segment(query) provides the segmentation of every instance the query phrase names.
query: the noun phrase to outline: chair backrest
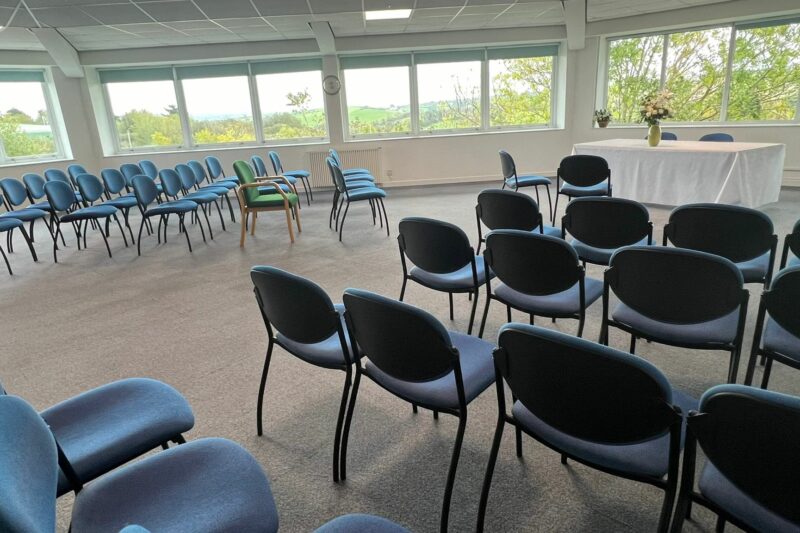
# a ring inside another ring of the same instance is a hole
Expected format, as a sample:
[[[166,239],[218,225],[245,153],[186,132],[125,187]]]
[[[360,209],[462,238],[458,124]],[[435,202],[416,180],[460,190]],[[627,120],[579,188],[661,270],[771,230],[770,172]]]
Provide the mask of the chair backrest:
[[[526,194],[511,190],[493,189],[488,189],[479,193],[476,208],[476,212],[481,222],[491,230],[500,229],[516,229],[526,231],[531,231],[541,226],[542,218],[539,208],[535,200]]]
[[[724,133],[711,133],[702,136],[699,141],[721,142],[733,142],[734,138],[730,134]]]
[[[72,183],[66,173],[59,169],[54,168],[50,168],[45,170],[44,174],[46,182],[50,182],[59,181],[68,184],[72,188],[74,187]]]
[[[716,255],[687,249],[644,246],[632,246],[620,249],[611,257],[610,267],[605,274],[606,281],[620,301],[645,316],[663,322],[678,324],[688,324],[706,322],[729,314],[741,305],[747,292],[743,287],[743,277],[738,268],[729,260]]]
[[[264,161],[262,157],[254,154],[251,158],[252,167],[255,169],[256,175],[260,177],[264,177],[268,176],[268,172]]]
[[[93,175],[86,173],[77,176],[76,181],[83,200],[91,204],[101,198],[104,192],[104,186],[100,179]]]
[[[593,442],[615,445],[635,443],[661,436],[668,432],[672,424],[680,421],[680,417],[672,407],[672,389],[666,377],[654,366],[642,358],[580,338],[549,329],[511,322],[500,329],[497,349],[494,354],[496,368],[508,384],[514,396],[535,416],[556,429],[576,438]]]
[[[677,136],[675,133],[662,131],[661,136],[661,140],[666,140],[673,141],[678,140]],[[647,140],[649,136],[645,136],[644,139]]]
[[[401,249],[414,264],[425,271],[436,273],[447,273],[456,271],[470,264],[474,258],[474,252],[464,231],[450,223],[428,218],[416,217],[409,217],[400,220],[398,240]]]
[[[457,364],[457,354],[447,331],[437,319],[421,309],[367,291],[356,289],[347,289],[343,296],[349,330],[356,342],[352,344],[383,372],[399,380],[414,382],[427,381],[441,377],[454,370]]]
[[[242,184],[255,183],[256,181],[254,171],[247,162],[242,160],[234,161],[233,167],[236,175]],[[254,201],[259,196],[258,188],[255,187],[252,187],[244,189],[244,196],[247,203]]]
[[[145,175],[139,175],[133,177],[131,181],[132,187],[140,208],[145,209],[149,205],[155,201],[158,196],[158,190],[153,179]]]
[[[11,533],[43,532],[48,533],[55,532],[58,467],[57,448],[51,432],[37,412],[23,400],[14,396],[0,396],[0,482],[0,531]]]
[[[502,229],[490,232],[486,238],[486,248],[484,255],[487,264],[502,282],[514,290],[531,295],[546,295],[561,292],[574,286],[581,278],[583,271],[575,250],[565,241],[555,237],[523,231]]]
[[[77,187],[77,177],[82,174],[86,174],[89,172],[82,165],[78,164],[72,164],[67,167],[67,171],[70,179],[73,185],[73,186]]]
[[[40,175],[33,173],[25,173],[22,178],[28,192],[32,199],[37,200],[43,198],[45,194],[44,186],[46,182]]]
[[[219,159],[215,156],[206,156],[205,161],[209,176],[212,181],[218,178],[224,177],[224,173],[222,165]]]
[[[501,164],[501,168],[504,180],[517,176],[515,163],[511,155],[507,152],[501,149],[499,152]]]
[[[340,322],[339,316],[331,300],[325,291],[315,283],[305,278],[271,266],[256,266],[251,269],[251,277],[258,302],[264,319],[274,326],[281,334],[296,342],[309,344],[323,341],[336,333]]]
[[[338,192],[346,194],[346,183],[340,167],[336,162],[334,158],[330,157],[325,159],[332,178],[333,183],[335,187]]]
[[[120,166],[120,170],[125,178],[127,184],[131,187],[133,177],[139,175],[146,175],[143,171],[137,164],[130,163],[126,163]]]
[[[206,171],[201,162],[197,160],[191,160],[186,163],[191,168],[195,175],[195,182],[198,186],[203,183],[207,180],[207,176]]]
[[[329,152],[329,157],[333,159],[337,166],[341,167],[341,159],[339,154],[337,150],[330,147]]]
[[[573,199],[567,206],[562,222],[562,227],[579,241],[593,247],[607,249],[612,249],[635,244],[652,234],[652,226],[647,208],[638,202],[628,199],[605,197],[586,197]]]
[[[189,165],[185,164],[179,164],[175,166],[175,171],[177,172],[182,188],[186,191],[188,191],[194,187],[197,179],[195,173]]]
[[[706,456],[720,472],[740,490],[771,511],[795,523],[800,523],[797,481],[800,477],[800,463],[797,459],[797,444],[800,440],[800,397],[739,385],[719,385],[708,390],[700,399],[699,415],[689,417],[688,424]]]
[[[734,262],[746,261],[760,256],[769,251],[777,242],[772,222],[767,215],[757,210],[740,206],[704,203],[684,205],[673,210],[664,229],[664,238],[678,247],[702,251],[722,256]]]
[[[800,315],[797,311],[798,302],[800,302],[800,265],[791,268],[782,270],[772,281],[768,290],[763,293],[766,309],[772,319],[782,327],[796,337],[800,337]]]
[[[174,169],[166,168],[159,171],[160,182],[161,182],[165,195],[172,197],[177,197],[181,191],[181,180],[178,174]]]
[[[114,168],[106,168],[101,171],[101,175],[107,191],[112,194],[119,194],[127,185],[125,178],[120,171]]]
[[[278,174],[282,174],[284,170],[279,156],[276,151],[269,151],[268,155],[275,173]]]
[[[793,227],[792,231],[787,237],[787,242],[789,249],[796,257],[800,257],[800,220],[798,220]]]
[[[599,156],[587,155],[571,155],[564,158],[561,162],[557,172],[559,178],[568,184],[579,187],[587,187],[599,184],[610,178],[610,171],[607,161],[603,158]]]
[[[156,165],[152,161],[148,160],[142,160],[138,162],[139,169],[140,167],[142,173],[154,180],[158,178],[158,169]]]
[[[77,203],[75,194],[69,183],[56,180],[47,182],[44,187],[48,202],[53,209],[57,211],[69,211]]]
[[[13,206],[18,206],[24,203],[27,199],[27,192],[25,184],[13,178],[3,178],[0,182],[0,190],[2,190],[3,195],[8,202]]]

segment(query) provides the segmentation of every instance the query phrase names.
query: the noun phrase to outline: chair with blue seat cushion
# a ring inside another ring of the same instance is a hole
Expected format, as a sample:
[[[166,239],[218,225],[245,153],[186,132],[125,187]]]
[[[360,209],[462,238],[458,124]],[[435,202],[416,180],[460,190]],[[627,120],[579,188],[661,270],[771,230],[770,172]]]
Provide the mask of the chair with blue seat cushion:
[[[674,390],[663,374],[654,366],[638,357],[556,331],[512,322],[502,327],[494,357],[499,415],[479,506],[478,531],[482,531],[493,473],[506,422],[515,427],[517,456],[522,457],[521,432],[525,432],[542,444],[560,454],[563,465],[569,458],[615,476],[650,484],[665,491],[657,531],[667,532],[677,489],[683,420],[681,412],[696,407],[697,403],[685,394]],[[512,394],[512,410],[507,412],[505,384]]]
[[[514,160],[510,154],[504,150],[500,150],[499,152],[503,177],[503,189],[510,186],[515,192],[524,187],[534,187],[536,195],[536,201],[538,206],[540,203],[539,186],[544,186],[548,196],[548,202],[550,215],[549,219],[553,219],[553,207],[550,192],[550,186],[552,182],[549,178],[539,175],[518,175]]]
[[[794,225],[791,233],[787,234],[785,238],[781,259],[780,268],[782,269],[788,266],[792,267],[796,266],[800,266],[800,219]],[[791,258],[789,253],[789,252],[791,252]]]
[[[736,379],[742,345],[749,293],[743,286],[743,276],[732,262],[722,257],[694,250],[675,248],[631,246],[619,250],[611,257],[610,268],[606,270],[603,298],[603,320],[599,342],[607,345],[609,327],[613,326],[631,335],[630,352],[634,353],[637,338],[683,348],[729,351],[730,355],[727,378],[732,384]],[[619,301],[609,317],[611,290]]]
[[[602,282],[585,276],[585,272],[574,249],[562,239],[546,235],[511,229],[492,231],[486,236],[485,265],[496,277],[500,283],[493,289],[491,281],[487,279],[487,298],[480,327],[479,336],[483,336],[491,301],[496,300],[505,305],[507,310],[507,320],[511,323],[511,308],[527,313],[532,324],[536,315],[552,318],[573,318],[579,321],[577,336],[582,336],[585,320],[586,308],[599,299],[602,293]]]
[[[155,163],[149,160],[142,160],[138,162],[138,166],[141,171],[141,173],[149,177],[155,181],[158,177],[158,168]]]
[[[164,226],[164,237],[165,243],[167,238],[167,227],[166,220],[169,215],[175,214],[179,219],[179,230],[184,233],[190,253],[192,252],[191,242],[183,219],[187,213],[195,213],[199,206],[196,202],[189,200],[183,200],[164,202],[150,208],[159,195],[155,182],[150,178],[144,175],[139,175],[132,178],[132,184],[142,218],[137,238],[137,253],[141,256],[141,245],[142,231],[148,219],[155,216],[159,217],[158,234],[158,242],[161,243],[161,227]],[[202,224],[198,224],[202,235],[205,243],[205,235]]]
[[[640,203],[632,200],[608,197],[587,197],[573,199],[567,206],[562,222],[563,238],[568,232],[573,238],[571,243],[582,261],[602,265],[608,265],[611,257],[617,249],[632,245],[653,245],[652,233],[653,227],[647,208]]]
[[[353,349],[355,353],[356,375],[350,400],[342,440],[341,479],[346,479],[346,459],[348,436],[362,374],[395,396],[416,406],[453,415],[459,418],[457,434],[446,482],[440,522],[440,531],[447,531],[450,501],[467,418],[467,405],[494,382],[494,373],[491,356],[493,346],[489,343],[463,333],[449,332],[429,313],[409,305],[362,290],[347,289],[344,294],[345,315]],[[361,356],[367,359],[366,365],[362,365]]]
[[[54,168],[49,168],[44,171],[45,182],[61,182],[67,184],[74,193],[76,202],[81,203],[83,200],[77,190],[77,183],[73,182],[62,170]]]
[[[78,187],[77,182],[77,177],[83,174],[87,174],[88,172],[85,167],[79,164],[72,164],[67,167],[67,172],[71,182],[76,189]]]
[[[560,237],[562,232],[557,228],[544,224],[537,202],[527,195],[516,191],[496,189],[487,189],[479,192],[476,209],[479,242],[475,253],[480,253],[481,246],[485,241],[482,229],[482,222],[489,230],[504,229],[514,229]]]
[[[118,208],[123,214],[125,225],[129,231],[132,243],[136,243],[129,220],[130,210],[138,205],[134,194],[126,192],[126,182],[123,176],[119,170],[112,168],[106,168],[101,171],[101,177],[103,182],[107,204]]]
[[[35,250],[28,234],[25,230],[23,221],[15,218],[0,216],[0,233],[7,233],[7,246],[9,249],[9,253],[14,251],[11,244],[12,240],[12,234],[15,229],[19,229],[27,243],[33,259],[38,262],[38,259]],[[14,275],[6,253],[0,245],[0,252],[2,255],[10,275]]]
[[[48,219],[48,211],[44,209],[28,206],[22,209],[16,210],[14,209],[25,204],[29,199],[28,193],[25,184],[13,178],[4,178],[0,180],[0,189],[7,208],[9,211],[1,215],[0,218],[7,217],[12,218],[16,218],[25,222],[30,222],[29,227],[28,234],[32,242],[35,241],[34,230],[34,225],[35,221],[40,220],[44,223],[51,237],[53,237],[50,223]]]
[[[800,371],[800,315],[797,311],[797,306],[800,301],[800,265],[779,271],[767,290],[762,293],[757,317],[755,333],[745,380],[746,386],[752,383],[756,360],[759,355],[766,359],[761,388],[766,389],[768,384],[773,362],[777,361]]]
[[[238,185],[241,183],[238,177],[234,176],[229,177],[225,175],[221,162],[216,156],[207,156],[204,158],[208,172],[208,177],[212,183],[216,183],[219,181],[231,181]]]
[[[257,177],[265,177],[269,175],[267,169],[264,159],[258,155],[252,155],[251,158],[251,163]]]
[[[27,173],[23,175],[22,180],[26,188],[29,199],[31,203],[30,207],[44,210],[49,212],[53,210],[46,201],[39,201],[46,197],[44,187],[46,180],[38,174],[34,173]]]
[[[307,198],[308,205],[311,205],[311,201],[313,200],[313,192],[309,183],[310,172],[305,170],[284,170],[282,163],[278,154],[276,151],[270,151],[268,154],[273,168],[276,175],[281,175],[302,181]]]
[[[290,185],[283,177],[267,178],[257,178],[249,164],[245,161],[241,160],[234,163],[234,169],[241,184],[237,189],[241,211],[241,228],[240,247],[244,247],[248,223],[250,227],[250,234],[254,236],[258,213],[266,211],[284,211],[291,243],[294,243],[294,232],[292,226],[292,217],[297,224],[298,232],[302,232],[298,206],[299,202],[298,196],[294,193],[286,193],[282,187]],[[252,213],[252,220],[249,219]]]
[[[266,381],[273,350],[276,344],[294,356],[315,366],[343,371],[346,375],[336,424],[333,451],[333,480],[338,483],[340,471],[339,463],[341,434],[346,408],[346,402],[352,382],[353,363],[347,330],[343,319],[344,307],[333,303],[323,289],[311,281],[271,266],[256,266],[250,271],[255,294],[268,335],[268,345],[260,384],[257,407],[257,432],[260,437],[263,433],[262,412]]]
[[[178,164],[175,168],[179,181],[182,195],[179,199],[185,199],[194,201],[200,205],[206,219],[209,230],[210,236],[213,240],[213,234],[208,217],[208,212],[212,204],[216,207],[223,231],[226,230],[225,224],[221,209],[219,204],[219,200],[228,195],[229,189],[223,187],[218,189],[206,188],[199,190],[195,189],[196,185],[196,177],[194,171],[187,164]]]
[[[746,531],[797,532],[800,528],[797,481],[800,477],[800,463],[797,459],[797,444],[800,440],[800,397],[739,385],[720,385],[710,389],[701,397],[698,412],[689,415],[680,491],[671,532],[680,533],[693,501],[718,514],[717,531],[722,531],[726,521]],[[706,458],[696,492],[695,483],[698,444]]]
[[[376,188],[374,178],[370,176],[354,174],[349,176],[342,174],[344,181],[344,185],[347,190],[354,190],[368,188]],[[332,198],[331,210],[329,216],[329,228],[332,229],[334,220],[337,216],[337,209],[340,199],[340,194],[336,184],[336,180],[329,168],[331,174],[331,178],[334,191]],[[373,221],[374,219],[374,202],[370,202],[373,212]],[[330,157],[331,161],[336,164],[336,159]]]
[[[366,179],[374,182],[375,179],[370,170],[365,168],[345,168],[339,153],[336,149],[330,148],[329,151],[329,155],[342,170],[342,173],[345,178],[353,177],[357,177],[360,179]]]
[[[400,220],[398,240],[403,274],[402,286],[399,300],[403,301],[408,280],[412,280],[419,284],[437,291],[446,292],[449,298],[450,312],[450,320],[453,320],[453,293],[469,293],[472,303],[468,331],[471,335],[481,285],[486,284],[486,270],[483,257],[476,256],[465,233],[455,225],[446,222],[420,217],[409,217]],[[413,264],[409,271],[407,260]]]
[[[349,514],[335,518],[314,531],[314,533],[411,533],[407,529],[385,518],[373,515],[357,514]]]
[[[373,224],[375,224],[375,215],[377,214],[381,227],[385,224],[387,235],[389,237],[389,224],[383,199],[387,196],[384,190],[374,186],[368,186],[356,188],[350,187],[341,170],[331,157],[325,159],[335,187],[334,202],[338,202],[338,207],[333,218],[336,222],[336,228],[339,233],[339,241],[342,240],[343,227],[351,202],[369,201],[373,217]],[[344,205],[344,214],[340,213]]]
[[[702,136],[698,141],[709,142],[733,142],[734,138],[730,134],[724,133],[711,133]]]
[[[670,243],[677,247],[697,250],[725,257],[735,263],[742,273],[745,283],[760,283],[768,287],[773,271],[778,239],[774,232],[773,223],[767,215],[757,210],[741,206],[705,203],[698,203],[677,207],[671,212],[668,223],[664,227],[664,246]]]
[[[125,163],[120,166],[120,171],[123,175],[129,188],[132,188],[132,181],[135,176],[142,175],[146,175],[139,165],[134,163]]]
[[[235,191],[239,182],[234,179],[219,180],[215,182],[211,182],[208,178],[205,167],[197,160],[189,160],[187,164],[193,172],[195,179],[195,183],[194,188],[198,190],[203,190],[208,189],[209,192],[213,192],[224,199],[229,208],[229,212],[232,222],[236,222],[233,208],[227,191]],[[234,192],[234,197],[238,199]]]
[[[256,181],[270,181],[278,184],[283,192],[287,194],[294,193],[299,195],[296,189],[296,185],[297,179],[287,175],[279,176],[277,181],[270,176],[263,158],[254,154],[251,158],[251,169],[256,177]],[[274,194],[274,185],[259,187],[259,192],[263,194]]]
[[[78,188],[87,207],[102,199],[106,193],[103,182],[95,176],[90,174],[79,174],[76,180]],[[132,231],[128,223],[128,212],[131,206],[130,200],[125,199],[121,201],[109,200],[101,203],[99,206],[111,207],[123,211],[123,216],[133,239]],[[109,226],[112,217],[115,220],[121,232],[126,247],[128,246],[128,242],[121,224],[115,212],[114,214],[106,218],[105,234],[109,236]],[[84,247],[86,244],[86,239],[87,227],[89,220],[84,221]]]
[[[560,163],[557,173],[556,188],[557,192],[554,209],[552,215],[553,226],[557,215],[558,197],[565,194],[570,201],[574,197],[585,197],[612,196],[611,172],[606,160],[602,157],[590,155],[572,155],[564,158]]]

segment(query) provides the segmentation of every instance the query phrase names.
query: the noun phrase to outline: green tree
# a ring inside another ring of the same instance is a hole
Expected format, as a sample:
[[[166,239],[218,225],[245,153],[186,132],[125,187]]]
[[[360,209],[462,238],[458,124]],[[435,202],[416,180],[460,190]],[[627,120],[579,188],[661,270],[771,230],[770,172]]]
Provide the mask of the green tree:
[[[660,84],[660,74],[663,51],[663,36],[648,36],[650,37],[615,40],[609,43],[607,108],[612,112],[617,122],[624,123],[636,123],[639,119],[639,103],[644,95],[657,91]]]
[[[497,74],[492,77],[492,94],[490,108],[490,124],[496,126],[549,124],[551,120],[551,88],[553,65],[553,57],[536,57],[532,58],[509,59],[501,60],[504,68]]]
[[[56,153],[55,143],[52,133],[44,133],[30,134],[23,131],[21,127],[22,123],[29,124],[33,121],[25,113],[0,114],[0,138],[5,154],[9,157],[24,157]]]

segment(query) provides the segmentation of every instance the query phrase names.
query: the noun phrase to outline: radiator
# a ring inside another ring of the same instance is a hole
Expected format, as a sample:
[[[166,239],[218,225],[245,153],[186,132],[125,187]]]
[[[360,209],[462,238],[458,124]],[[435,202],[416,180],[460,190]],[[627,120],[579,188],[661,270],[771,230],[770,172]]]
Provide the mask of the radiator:
[[[352,168],[363,168],[368,169],[378,182],[383,181],[382,160],[382,152],[381,148],[370,148],[368,149],[340,150],[339,153],[342,163],[343,169]],[[332,179],[326,161],[329,152],[308,152],[309,163],[307,167],[311,174],[311,183],[314,188],[333,188]]]

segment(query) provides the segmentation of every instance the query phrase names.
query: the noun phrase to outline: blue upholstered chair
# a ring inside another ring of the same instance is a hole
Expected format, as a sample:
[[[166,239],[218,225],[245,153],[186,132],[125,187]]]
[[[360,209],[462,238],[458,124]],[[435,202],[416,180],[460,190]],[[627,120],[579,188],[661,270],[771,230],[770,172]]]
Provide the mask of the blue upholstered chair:
[[[611,172],[605,159],[599,156],[587,155],[570,155],[561,160],[557,173],[556,187],[557,191],[555,205],[552,214],[552,223],[555,225],[559,195],[564,195],[570,200],[575,197],[593,197],[612,196]]]
[[[494,230],[487,235],[484,255],[486,266],[496,277],[499,283],[493,289],[491,281],[487,280],[487,297],[478,337],[483,336],[491,300],[496,300],[506,306],[508,323],[512,321],[511,308],[527,313],[532,324],[536,315],[552,318],[573,318],[579,321],[577,336],[581,336],[584,328],[586,308],[602,296],[602,282],[585,276],[585,272],[574,249],[562,239],[546,235],[517,230]]]
[[[617,249],[632,245],[653,245],[652,235],[653,227],[647,208],[639,202],[626,199],[606,197],[575,198],[567,206],[562,222],[563,238],[568,232],[573,238],[570,243],[578,254],[579,258],[584,262],[602,265],[608,265],[611,257]]]
[[[79,164],[72,164],[67,167],[67,172],[73,187],[77,188],[77,177],[83,174],[87,174],[88,172],[85,167]]]
[[[234,191],[234,197],[238,198],[235,194],[235,190],[238,184],[237,178],[220,180],[213,182],[208,179],[208,175],[205,168],[201,162],[197,160],[190,160],[186,163],[194,173],[195,181],[194,189],[203,190],[208,189],[208,192],[213,192],[225,200],[228,206],[231,219],[232,222],[236,222],[234,211],[228,193],[223,190]]]
[[[678,138],[676,134],[671,132],[662,131],[661,136],[661,140],[674,141],[678,140]],[[647,140],[649,136],[645,136],[644,139]]]
[[[286,171],[284,169],[277,151],[270,151],[268,154],[273,168],[276,175],[281,175],[302,181],[307,198],[308,205],[311,205],[311,201],[313,200],[313,192],[309,183],[310,172],[306,170],[292,170]]]
[[[27,173],[23,175],[22,180],[26,188],[29,199],[31,203],[30,207],[43,210],[49,213],[52,212],[52,208],[47,201],[42,199],[46,198],[44,187],[46,180],[40,175],[33,173]]]
[[[264,159],[258,155],[252,155],[251,158],[251,164],[253,168],[254,172],[257,177],[265,177],[269,175],[267,169]]]
[[[257,407],[257,432],[260,437],[263,433],[262,411],[267,377],[274,347],[277,345],[301,360],[319,367],[340,370],[346,374],[336,425],[333,452],[333,481],[339,482],[340,441],[347,400],[352,382],[353,364],[347,329],[343,319],[344,305],[333,303],[323,289],[309,280],[271,266],[256,266],[250,271],[255,294],[268,335],[268,345],[260,384]]]
[[[334,218],[339,235],[339,241],[341,241],[344,223],[351,203],[363,201],[368,201],[372,210],[374,224],[376,212],[381,225],[386,227],[387,236],[389,236],[389,224],[383,200],[386,196],[385,191],[375,186],[365,186],[357,188],[350,186],[333,159],[329,157],[326,161],[336,189],[333,202],[339,202]],[[342,215],[341,211],[343,206],[346,207]]]
[[[547,192],[550,217],[548,218],[553,220],[553,206],[550,193],[551,180],[545,176],[537,175],[518,175],[513,157],[507,152],[501,149],[499,152],[503,177],[503,189],[509,187],[516,191],[524,187],[534,187],[536,195],[536,199],[537,205],[540,205],[539,186],[543,186]]]
[[[437,291],[446,292],[449,298],[450,312],[450,320],[454,320],[453,311],[453,293],[469,293],[472,303],[468,331],[471,335],[480,288],[486,281],[486,270],[483,257],[476,256],[464,231],[452,224],[432,219],[417,217],[409,217],[400,220],[398,240],[403,274],[402,286],[399,300],[403,301],[408,280]],[[409,271],[408,261],[412,262],[412,267]]]
[[[762,293],[757,318],[755,333],[745,381],[746,386],[752,383],[756,360],[759,355],[767,359],[761,383],[762,390],[767,388],[773,361],[777,361],[800,371],[800,315],[797,311],[800,300],[800,265],[779,271],[767,290]]]
[[[137,238],[137,253],[141,256],[141,243],[142,231],[148,218],[159,216],[158,235],[158,242],[161,243],[161,229],[163,223],[164,231],[164,242],[167,238],[167,218],[173,214],[179,217],[179,230],[183,232],[186,238],[190,253],[192,252],[191,242],[184,221],[185,213],[195,213],[199,206],[196,202],[189,200],[182,200],[166,202],[150,207],[156,200],[159,194],[154,181],[147,176],[142,175],[133,177],[132,184],[142,218]],[[205,243],[205,235],[202,224],[199,225]]]
[[[149,177],[155,181],[158,177],[158,169],[156,165],[152,161],[148,160],[142,160],[138,162],[138,166],[141,171],[141,173]]]
[[[53,235],[48,218],[48,211],[40,208],[28,207],[16,210],[14,209],[26,203],[29,199],[27,189],[23,183],[13,178],[4,178],[0,180],[0,187],[8,212],[0,215],[0,219],[5,218],[15,218],[24,222],[29,222],[29,226],[28,235],[32,242],[35,241],[34,232],[34,224],[38,219],[43,221],[52,239]]]
[[[114,168],[106,168],[101,171],[101,176],[104,186],[107,204],[118,208],[123,214],[125,224],[129,231],[132,243],[136,243],[129,221],[130,210],[138,205],[135,194],[127,192],[127,186],[124,177],[120,171]]]
[[[348,175],[342,174],[345,187],[349,190],[355,190],[371,187],[376,188],[374,180],[371,175],[357,174]],[[339,203],[340,197],[334,176],[331,170],[332,184],[334,188],[334,193],[332,199],[332,204],[329,219],[329,228],[333,228],[333,222],[337,215],[337,208]],[[335,158],[331,156],[325,160],[330,159],[334,164],[338,165]],[[374,202],[370,202],[373,212],[373,221],[374,219]]]
[[[207,221],[211,238],[213,239],[213,233],[208,218],[207,212],[213,204],[216,207],[223,231],[226,230],[224,219],[219,204],[219,200],[227,196],[230,190],[225,187],[208,187],[201,189],[197,189],[196,176],[193,170],[187,164],[178,164],[175,168],[179,181],[182,195],[180,198],[194,201],[200,205]]]
[[[329,151],[329,157],[333,159],[337,166],[340,168],[345,179],[354,178],[375,182],[375,177],[372,175],[370,170],[365,168],[344,168],[339,154],[337,150],[331,148]]]
[[[76,182],[81,195],[87,208],[94,205],[94,203],[101,200],[107,194],[103,182],[95,176],[90,174],[81,174],[77,176]],[[131,197],[113,200],[109,200],[102,202],[96,207],[112,207],[123,212],[123,217],[128,228],[132,239],[133,237],[132,231],[128,222],[128,210],[136,203],[130,204]],[[105,218],[106,223],[105,230],[105,234],[109,236],[109,226],[112,217],[115,220],[119,228],[126,247],[128,246],[127,238],[116,213]],[[86,232],[84,228],[84,247],[86,244]]]
[[[410,533],[407,529],[397,524],[379,516],[360,514],[350,514],[338,517],[330,521],[314,531],[314,533]]]
[[[681,487],[672,527],[672,533],[680,532],[693,502],[700,504],[718,515],[716,531],[722,531],[727,520],[742,530],[781,533],[800,531],[800,511],[797,482],[800,477],[800,463],[797,459],[797,444],[800,440],[800,398],[740,385],[720,385],[710,389],[701,397],[698,412],[689,415],[682,471]],[[698,490],[694,491],[698,445],[707,459],[699,477]]]
[[[610,268],[606,270],[603,298],[603,320],[600,337],[600,343],[607,344],[609,327],[613,326],[631,335],[630,352],[634,353],[637,338],[683,348],[729,351],[730,355],[727,378],[732,384],[736,380],[742,344],[749,294],[743,287],[742,274],[731,261],[722,257],[699,251],[676,248],[632,246],[620,249],[611,257]],[[619,301],[609,316],[611,290]]]
[[[206,167],[208,171],[208,176],[211,182],[215,184],[219,181],[231,181],[238,185],[240,182],[237,176],[225,176],[224,170],[220,161],[216,156],[206,156],[205,159]]]
[[[698,141],[709,142],[733,142],[734,138],[730,134],[724,133],[711,133],[702,136]]]
[[[0,217],[0,233],[7,233],[7,247],[9,248],[9,252],[13,252],[12,237],[14,229],[19,229],[27,243],[33,259],[38,262],[38,258],[30,238],[25,230],[23,221],[15,218],[5,217]],[[6,253],[0,245],[0,252],[2,255],[10,275],[14,275]]]
[[[44,171],[45,182],[61,182],[67,184],[74,194],[76,202],[81,203],[83,201],[80,195],[77,191],[77,184],[72,182],[68,176],[62,170],[54,168],[49,168]]]
[[[775,259],[778,239],[774,232],[773,224],[769,217],[760,211],[745,207],[721,204],[699,203],[677,207],[671,213],[668,222],[664,228],[664,246],[670,243],[677,247],[703,251],[724,257],[735,263],[742,273],[745,283],[760,283],[768,286],[772,275]]]
[[[506,229],[513,229],[560,237],[562,232],[557,228],[543,224],[543,219],[536,201],[526,194],[510,190],[492,189],[487,189],[479,192],[476,208],[476,215],[478,230],[478,246],[475,253],[480,253],[481,246],[485,241],[482,228],[484,224],[489,230]]]
[[[125,163],[120,166],[120,171],[123,175],[126,181],[127,186],[132,189],[132,181],[135,176],[142,175],[146,175],[139,165],[134,163]]]
[[[793,227],[792,232],[786,235],[781,258],[780,268],[792,267],[800,265],[800,220],[798,220]],[[791,258],[789,253],[791,250]]]
[[[342,439],[341,479],[346,479],[346,458],[348,437],[361,377],[366,376],[393,395],[416,406],[433,410],[436,416],[439,411],[458,417],[459,421],[455,444],[447,477],[440,521],[440,531],[446,532],[452,491],[467,419],[467,405],[494,382],[494,372],[491,356],[493,346],[489,343],[463,333],[449,332],[432,315],[418,308],[362,290],[348,289],[344,294],[345,314],[353,348],[355,352],[356,373]],[[364,366],[361,361],[362,356],[368,360]]]
[[[571,459],[606,473],[657,487],[665,491],[657,531],[663,533],[668,530],[678,482],[683,419],[680,412],[696,408],[697,402],[673,388],[663,374],[655,367],[641,358],[563,333],[534,326],[511,323],[501,328],[494,359],[499,415],[479,506],[478,531],[482,531],[494,468],[506,422],[515,427],[517,455],[522,456],[521,431],[561,455],[563,465]],[[507,410],[505,384],[511,389],[512,410]]]

